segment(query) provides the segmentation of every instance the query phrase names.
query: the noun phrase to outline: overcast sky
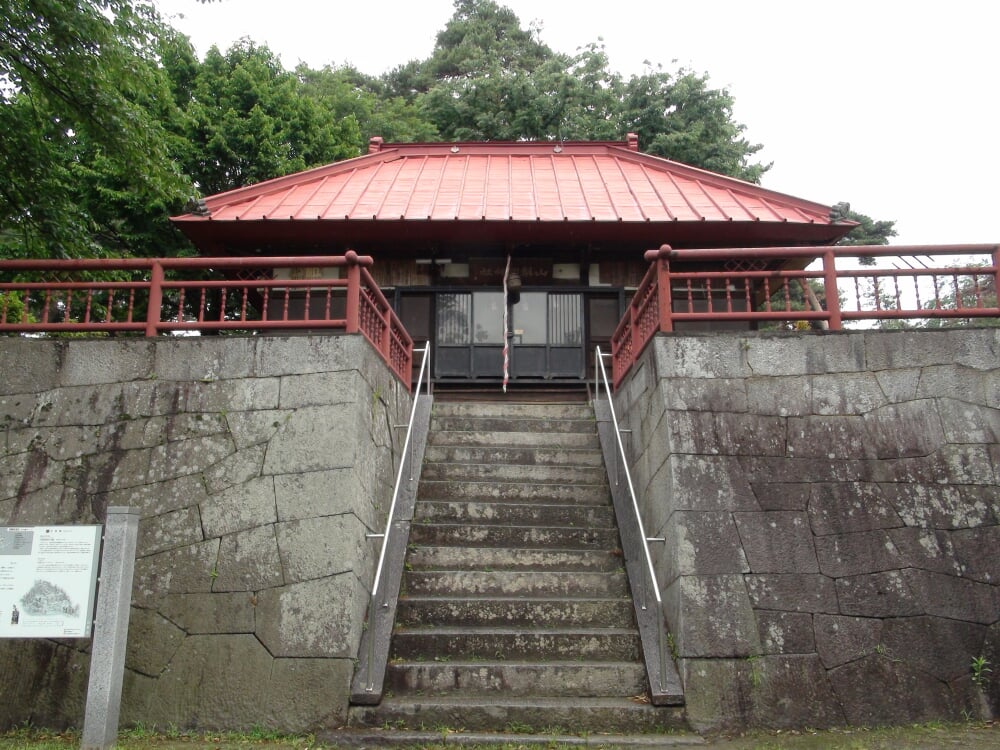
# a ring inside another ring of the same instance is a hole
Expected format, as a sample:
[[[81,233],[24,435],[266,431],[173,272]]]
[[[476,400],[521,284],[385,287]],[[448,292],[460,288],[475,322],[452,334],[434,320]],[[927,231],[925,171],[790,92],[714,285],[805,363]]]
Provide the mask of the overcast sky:
[[[1000,133],[1000,49],[1000,3],[984,0],[889,1],[743,0],[656,0],[590,4],[576,0],[506,0],[525,27],[536,21],[541,27],[541,40],[557,51],[569,53],[602,37],[613,68],[626,76],[642,71],[646,60],[673,69],[680,64],[709,75],[713,85],[728,88],[736,99],[735,115],[751,141],[765,144],[757,159],[775,164],[763,179],[763,186],[820,203],[850,202],[854,209],[878,219],[896,219],[897,244],[1000,242]],[[454,11],[452,0],[390,0],[344,3],[327,0],[219,0],[206,6],[194,0],[155,0],[172,25],[190,37],[200,57],[214,44],[224,50],[244,35],[269,46],[290,70],[301,60],[312,67],[350,63],[365,73],[377,74],[410,60],[429,57],[436,37]]]

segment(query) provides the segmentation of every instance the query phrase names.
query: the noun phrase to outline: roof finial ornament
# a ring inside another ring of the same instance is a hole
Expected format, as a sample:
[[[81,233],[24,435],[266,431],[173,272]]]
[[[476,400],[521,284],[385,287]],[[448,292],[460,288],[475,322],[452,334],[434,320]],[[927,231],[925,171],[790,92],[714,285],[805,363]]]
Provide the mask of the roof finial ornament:
[[[638,152],[638,135],[635,133],[628,133],[626,137],[626,142],[628,150],[631,151]]]
[[[379,153],[385,140],[380,136],[372,136],[369,141],[368,153],[371,154]]]

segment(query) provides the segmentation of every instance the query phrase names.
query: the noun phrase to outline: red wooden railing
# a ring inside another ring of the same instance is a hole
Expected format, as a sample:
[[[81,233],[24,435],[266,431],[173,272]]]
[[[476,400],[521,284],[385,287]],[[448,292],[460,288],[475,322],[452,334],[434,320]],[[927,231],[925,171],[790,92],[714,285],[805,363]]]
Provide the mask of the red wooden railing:
[[[140,333],[150,337],[169,332],[260,331],[303,329],[330,329],[363,334],[395,373],[408,386],[411,380],[412,340],[369,272],[373,258],[349,251],[343,256],[52,260],[0,261],[0,332],[32,333],[61,332],[91,332]],[[275,269],[314,269],[303,274],[321,278],[275,279]],[[344,278],[327,278],[325,271],[342,267]]]
[[[949,319],[1000,317],[997,296],[1000,278],[1000,245],[803,247],[675,250],[666,245],[645,255],[651,266],[637,290],[611,341],[614,387],[618,386],[656,332],[674,332],[676,323],[713,321],[782,322],[840,330],[846,321],[881,320],[906,320],[918,324]],[[858,256],[893,259],[893,267],[837,268],[837,261],[855,260]],[[769,265],[804,265],[816,258],[822,266],[815,270],[766,270]],[[931,267],[923,260],[945,256],[961,258],[960,265]],[[822,289],[826,304],[820,303],[813,286]],[[712,270],[690,270],[698,264]]]

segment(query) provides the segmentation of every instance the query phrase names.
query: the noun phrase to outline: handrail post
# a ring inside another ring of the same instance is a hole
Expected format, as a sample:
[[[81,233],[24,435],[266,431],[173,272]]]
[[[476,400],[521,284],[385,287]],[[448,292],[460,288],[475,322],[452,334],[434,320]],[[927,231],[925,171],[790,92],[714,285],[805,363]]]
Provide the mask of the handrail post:
[[[669,245],[662,245],[658,254],[657,267],[657,277],[659,316],[659,331],[668,333],[673,331],[672,306],[672,293],[670,281],[670,266],[669,255],[672,249]]]
[[[163,296],[163,285],[165,276],[163,266],[159,259],[153,259],[150,274],[145,334],[146,337],[155,337],[158,333],[158,325],[160,321]]]
[[[829,317],[829,330],[842,330],[842,319],[839,298],[839,288],[837,283],[836,262],[836,254],[833,247],[828,247],[823,254],[824,290],[827,309]]]
[[[361,271],[358,254],[353,250],[348,250],[344,256],[347,262],[347,271],[346,328],[346,334],[358,333],[360,329],[360,291]]]

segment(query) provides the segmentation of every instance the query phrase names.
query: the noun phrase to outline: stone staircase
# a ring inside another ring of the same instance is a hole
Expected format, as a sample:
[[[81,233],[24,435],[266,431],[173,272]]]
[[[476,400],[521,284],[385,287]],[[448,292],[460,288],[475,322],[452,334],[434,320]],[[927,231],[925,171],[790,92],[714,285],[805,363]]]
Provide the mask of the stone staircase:
[[[622,554],[592,408],[587,404],[437,403],[434,407],[391,646],[385,696],[380,705],[352,707],[352,725],[427,730],[618,732],[636,733],[685,728],[682,707],[656,708],[646,702],[647,683]]]

